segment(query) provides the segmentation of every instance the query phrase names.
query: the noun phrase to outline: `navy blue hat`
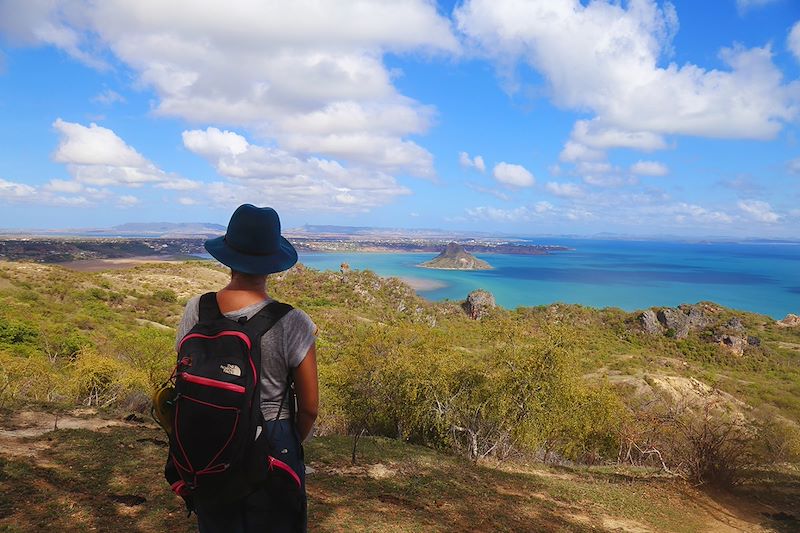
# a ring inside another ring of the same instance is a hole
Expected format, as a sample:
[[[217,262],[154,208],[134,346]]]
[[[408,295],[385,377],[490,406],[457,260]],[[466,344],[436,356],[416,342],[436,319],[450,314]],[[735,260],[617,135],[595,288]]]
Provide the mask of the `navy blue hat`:
[[[269,207],[260,208],[245,203],[237,208],[230,219],[225,236],[207,240],[204,244],[205,249],[218,261],[236,271],[249,274],[263,275],[283,271],[293,266],[298,261],[297,252],[289,241],[280,235],[281,229],[279,217],[276,211]]]

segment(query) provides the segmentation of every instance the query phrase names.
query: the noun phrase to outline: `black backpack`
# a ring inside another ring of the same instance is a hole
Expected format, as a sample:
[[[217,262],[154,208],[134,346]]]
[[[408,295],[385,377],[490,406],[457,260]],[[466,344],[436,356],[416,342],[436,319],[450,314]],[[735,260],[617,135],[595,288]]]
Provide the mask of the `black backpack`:
[[[250,319],[237,321],[225,317],[219,309],[215,293],[206,293],[199,300],[199,322],[180,340],[177,364],[173,373],[174,390],[169,451],[165,475],[173,491],[186,499],[188,503],[202,501],[212,505],[226,503],[246,496],[259,484],[264,483],[276,467],[300,486],[299,476],[290,468],[273,457],[260,404],[261,337],[276,323],[292,309],[290,305],[272,301]],[[287,391],[283,398],[284,403],[290,391],[290,381],[287,381]]]

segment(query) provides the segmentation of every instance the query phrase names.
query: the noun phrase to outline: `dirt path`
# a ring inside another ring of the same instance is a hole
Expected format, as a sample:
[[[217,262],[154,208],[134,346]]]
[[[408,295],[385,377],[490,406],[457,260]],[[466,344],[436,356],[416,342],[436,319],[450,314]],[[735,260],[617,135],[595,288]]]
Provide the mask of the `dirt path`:
[[[97,416],[96,409],[78,409],[64,415],[33,411],[22,411],[13,415],[0,426],[0,452],[16,456],[36,457],[39,452],[49,447],[49,443],[45,439],[30,443],[30,438],[42,436],[50,432],[60,429],[84,429],[96,431],[113,426],[125,426],[131,424],[122,420],[106,419]]]

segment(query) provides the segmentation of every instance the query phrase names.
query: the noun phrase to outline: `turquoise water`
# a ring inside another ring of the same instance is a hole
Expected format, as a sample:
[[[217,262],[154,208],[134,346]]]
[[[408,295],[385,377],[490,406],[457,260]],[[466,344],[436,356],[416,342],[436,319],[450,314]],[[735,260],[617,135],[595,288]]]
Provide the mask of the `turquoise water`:
[[[619,307],[629,311],[655,306],[669,306],[708,300],[733,308],[762,313],[779,319],[791,312],[800,314],[800,244],[751,244],[721,243],[699,244],[656,242],[561,239],[539,239],[531,243],[559,244],[569,247],[570,251],[541,256],[528,256],[493,254],[475,254],[495,267],[492,271],[450,271],[423,269],[415,266],[437,254],[397,253],[300,253],[300,261],[311,268],[338,270],[341,263],[346,262],[354,269],[369,269],[380,275],[410,278],[439,283],[440,287],[416,291],[429,300],[462,300],[471,290],[482,288],[492,292],[499,304],[507,308],[548,304],[556,302],[574,303],[597,307]]]

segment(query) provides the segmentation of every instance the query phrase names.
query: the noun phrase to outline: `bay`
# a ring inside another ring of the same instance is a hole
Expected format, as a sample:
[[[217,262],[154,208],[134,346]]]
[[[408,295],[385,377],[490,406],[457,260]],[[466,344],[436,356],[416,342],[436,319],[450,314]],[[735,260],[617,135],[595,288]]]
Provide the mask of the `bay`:
[[[417,265],[432,258],[436,254],[422,253],[300,253],[300,261],[309,267],[322,270],[338,270],[342,262],[354,269],[369,269],[380,275],[404,278],[424,297],[431,300],[463,300],[470,291],[480,288],[490,291],[500,305],[510,308],[551,304],[557,302],[580,304],[595,307],[617,307],[630,311],[656,306],[670,306],[701,301],[712,301],[731,308],[765,314],[780,319],[788,313],[800,313],[800,245],[796,243],[687,243],[677,242],[568,239],[532,239],[531,244],[550,244],[567,246],[571,250],[536,256],[493,254],[475,254],[495,267],[488,271],[452,271],[421,268]]]

